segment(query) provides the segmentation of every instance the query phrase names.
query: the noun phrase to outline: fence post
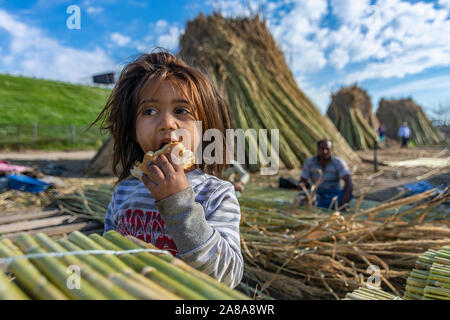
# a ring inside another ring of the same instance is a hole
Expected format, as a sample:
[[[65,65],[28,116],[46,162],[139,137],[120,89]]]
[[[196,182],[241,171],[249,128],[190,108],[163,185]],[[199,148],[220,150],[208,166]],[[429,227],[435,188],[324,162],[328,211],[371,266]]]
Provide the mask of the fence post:
[[[38,125],[37,123],[33,123],[33,141],[36,142],[37,142],[38,138]]]
[[[70,126],[71,140],[71,142],[74,143],[75,141],[75,127],[72,123]]]
[[[17,126],[17,133],[18,139],[19,149],[21,149],[21,131],[19,123]]]

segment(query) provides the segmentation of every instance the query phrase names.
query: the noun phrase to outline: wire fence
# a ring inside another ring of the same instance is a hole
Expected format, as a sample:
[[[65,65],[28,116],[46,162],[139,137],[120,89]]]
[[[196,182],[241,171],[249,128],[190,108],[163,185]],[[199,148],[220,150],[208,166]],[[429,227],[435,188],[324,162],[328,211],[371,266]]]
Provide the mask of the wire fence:
[[[28,148],[32,149],[53,148],[99,148],[108,136],[100,133],[97,126],[87,130],[88,126],[66,125],[52,125],[33,123],[35,124],[0,124],[0,148],[21,149]]]

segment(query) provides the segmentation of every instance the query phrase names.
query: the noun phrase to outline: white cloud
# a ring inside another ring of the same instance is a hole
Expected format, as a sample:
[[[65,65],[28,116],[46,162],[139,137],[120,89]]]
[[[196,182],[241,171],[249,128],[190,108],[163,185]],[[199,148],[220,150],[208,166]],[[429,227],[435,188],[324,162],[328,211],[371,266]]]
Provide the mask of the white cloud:
[[[338,69],[342,69],[348,63],[349,59],[349,55],[347,51],[339,47],[337,47],[330,53],[329,58],[329,63],[334,66]]]
[[[95,1],[91,0],[83,0],[81,4],[81,6],[82,10],[86,10],[86,12],[90,15],[97,15],[103,12],[104,11],[104,7],[96,5],[94,5]]]
[[[350,73],[347,77],[346,83],[375,78],[380,78],[402,77],[420,72],[432,67],[450,66],[450,20],[446,20],[445,10],[436,10],[432,4],[420,3],[412,4],[397,0],[391,0],[380,5],[384,28],[372,37],[357,35],[354,40],[345,47],[350,52],[354,51],[351,57],[351,62],[366,62],[361,69]]]
[[[301,89],[306,95],[322,113],[325,113],[329,105],[331,100],[331,96],[332,88],[327,85],[324,85],[320,87],[316,87],[312,85],[305,76],[300,73],[294,75],[296,82]]]
[[[166,29],[168,25],[168,22],[165,20],[161,19],[157,21],[156,26],[157,29]]]
[[[102,7],[89,6],[88,8],[87,6],[86,12],[91,15],[94,15],[102,13],[104,10],[104,8]]]
[[[72,48],[61,44],[56,40],[44,35],[40,29],[26,25],[5,11],[0,9],[0,29],[3,29],[10,34],[10,40],[0,58],[0,69],[6,68],[10,73],[71,82],[79,82],[93,74],[99,72],[110,71],[114,65],[112,61],[101,48],[96,48],[92,51]]]
[[[332,13],[345,23],[352,24],[358,23],[363,17],[368,15],[371,11],[370,4],[370,0],[334,0],[330,2],[332,9]]]
[[[440,5],[449,9],[450,11],[450,0],[440,0],[438,1],[439,5]]]
[[[342,69],[351,64],[359,63],[358,70],[351,72],[345,80],[347,84],[352,82],[381,77],[387,78],[394,77],[402,77],[408,74],[413,74],[432,67],[449,65],[448,53],[450,49],[450,23],[447,10],[435,8],[433,4],[420,2],[414,3],[398,0],[379,0],[376,4],[370,5],[368,0],[360,1],[338,0],[331,2],[333,12],[340,20],[342,24],[339,29],[327,32],[320,48],[323,52],[328,49],[329,53],[326,57],[327,63],[338,69]],[[446,5],[450,0],[441,0],[440,5]],[[314,34],[317,35],[325,28],[322,28]],[[316,56],[321,56],[319,52]]]
[[[294,73],[299,72],[312,72],[320,70],[325,66],[327,62],[323,48],[323,41],[326,37],[328,30],[319,28],[321,19],[327,12],[327,0],[305,1],[296,0],[291,2],[292,9],[279,17],[274,17],[274,12],[268,12],[268,18],[272,17],[272,21],[269,24],[269,28],[273,34],[277,42],[281,47],[286,55],[295,57],[292,67]]]
[[[156,23],[153,22],[149,24],[149,33],[142,40],[136,41],[133,43],[137,50],[141,52],[147,51],[152,49],[158,46],[168,50],[174,52],[178,49],[180,37],[184,33],[184,29],[179,26],[178,23],[171,24],[167,21],[163,19],[159,19]]]
[[[250,8],[254,8],[256,4],[254,0],[251,0],[246,3],[241,0],[225,0],[221,1],[213,0],[206,0],[206,4],[212,7],[215,12],[219,12],[225,17],[249,16],[252,13]]]
[[[110,40],[119,46],[124,46],[130,43],[131,39],[130,37],[123,35],[117,32],[111,33]]]
[[[174,50],[178,47],[179,43],[179,39],[181,35],[184,31],[178,27],[176,26],[171,26],[168,30],[168,32],[157,37],[157,45],[165,48],[169,50]]]
[[[447,76],[437,76],[413,81],[409,81],[405,83],[391,87],[378,93],[378,95],[385,96],[393,96],[405,94],[412,92],[418,92],[432,90],[450,88],[450,78]]]
[[[351,83],[368,79],[381,78],[388,78],[397,77],[401,78],[407,75],[415,74],[437,65],[450,65],[450,49],[431,48],[429,49],[424,49],[401,55],[403,56],[392,58],[383,62],[378,62],[368,63],[363,70],[349,73],[345,80],[345,83]]]

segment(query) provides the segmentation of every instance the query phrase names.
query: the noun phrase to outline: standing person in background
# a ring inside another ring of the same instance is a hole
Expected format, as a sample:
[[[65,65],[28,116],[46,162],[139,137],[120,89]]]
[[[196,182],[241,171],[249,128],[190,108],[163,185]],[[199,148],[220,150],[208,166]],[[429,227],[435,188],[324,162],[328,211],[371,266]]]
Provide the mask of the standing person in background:
[[[403,122],[402,126],[399,128],[398,135],[402,140],[401,148],[406,148],[408,144],[409,138],[410,140],[411,131],[409,127],[408,126],[407,122]]]
[[[381,124],[379,128],[378,127],[378,132],[380,140],[381,143],[384,144],[385,140],[386,127],[383,125],[385,124]]]

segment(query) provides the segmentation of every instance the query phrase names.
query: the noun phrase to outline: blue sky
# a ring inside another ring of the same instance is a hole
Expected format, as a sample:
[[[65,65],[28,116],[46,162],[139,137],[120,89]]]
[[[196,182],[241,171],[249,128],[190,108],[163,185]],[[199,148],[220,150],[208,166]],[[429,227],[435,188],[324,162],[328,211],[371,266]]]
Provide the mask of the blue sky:
[[[264,12],[271,32],[282,50],[299,86],[324,114],[330,102],[330,95],[342,86],[357,83],[369,92],[375,111],[380,97],[391,98],[411,97],[419,103],[432,118],[450,118],[450,0],[421,1],[391,0],[204,0],[149,1],[139,0],[120,1],[116,0],[93,0],[71,1],[62,0],[12,1],[0,0],[0,73],[10,73],[64,81],[86,83],[93,73],[112,70],[118,71],[138,53],[150,50],[156,46],[161,46],[177,53],[179,37],[183,34],[186,22],[196,17],[201,11],[207,14],[215,9],[227,16],[246,16],[258,10]],[[70,15],[66,11],[70,5],[78,5],[81,11],[80,29],[67,29],[66,22]],[[439,106],[444,107],[439,113],[434,112]]]

